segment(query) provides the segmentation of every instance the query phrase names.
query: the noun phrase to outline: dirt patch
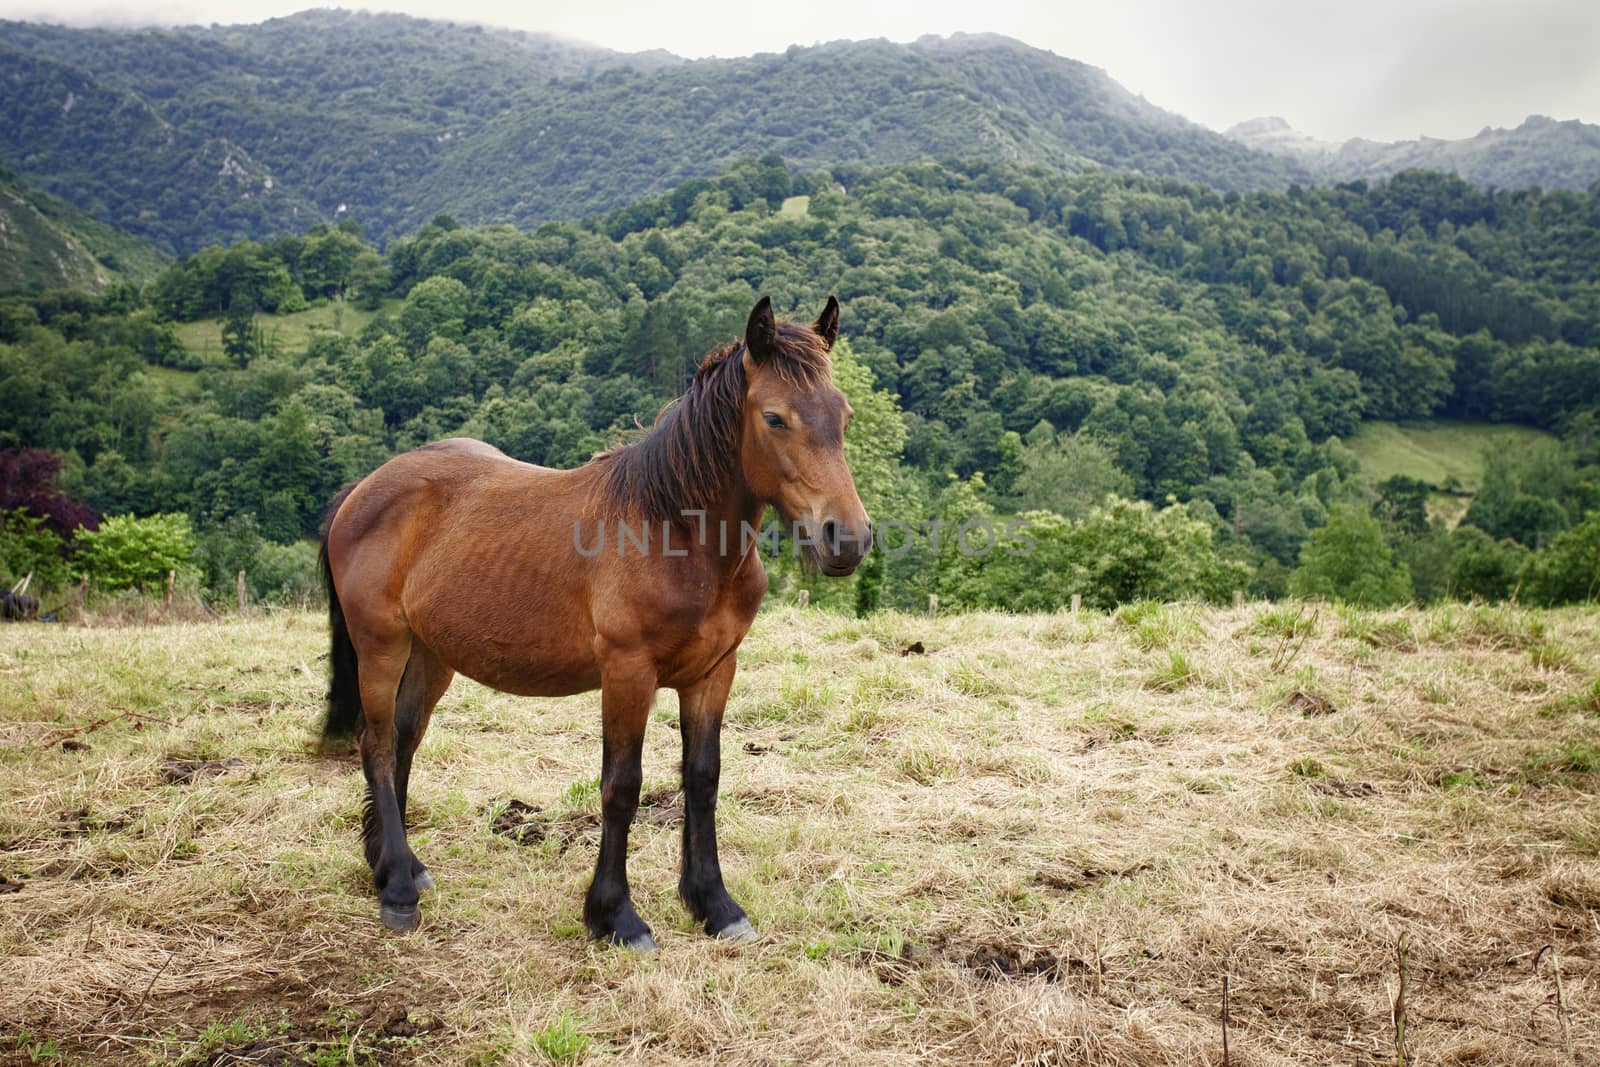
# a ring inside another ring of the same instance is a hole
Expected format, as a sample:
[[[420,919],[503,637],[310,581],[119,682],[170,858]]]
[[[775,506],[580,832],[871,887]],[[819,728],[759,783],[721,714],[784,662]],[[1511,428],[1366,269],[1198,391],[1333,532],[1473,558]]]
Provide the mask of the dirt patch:
[[[491,832],[504,836],[523,846],[538,846],[552,839],[562,852],[591,835],[602,825],[599,813],[587,811],[552,813],[532,804],[514,798],[491,806],[490,810],[500,809],[490,822]],[[683,793],[677,788],[661,788],[641,796],[634,824],[661,827],[682,823],[684,809]]]
[[[552,839],[561,851],[565,851],[579,838],[600,826],[599,815],[590,812],[548,813],[538,806],[514,798],[493,806],[501,809],[490,822],[490,831],[523,846],[536,847]]]
[[[142,813],[142,809],[133,809],[128,812],[115,816],[94,816],[88,808],[79,808],[64,814],[61,818],[60,836],[67,837],[88,834],[97,831],[116,832],[125,829]]]
[[[665,827],[681,824],[684,816],[684,795],[680,789],[672,788],[662,788],[650,792],[641,797],[635,823],[659,827]]]
[[[1091,967],[1081,959],[1059,955],[1037,947],[995,941],[980,945],[966,953],[962,962],[980,978],[998,981],[1040,978],[1048,982],[1059,982],[1070,976],[1086,976],[1092,973]]]
[[[204,1051],[199,1062],[211,1067],[246,1064],[255,1067],[307,1067],[334,1062],[354,1062],[381,1067],[413,1063],[417,1054],[417,1039],[444,1028],[443,1023],[430,1014],[396,1005],[378,1005],[357,1016],[354,1012],[343,1027],[314,1022],[286,1021],[231,1041],[226,1039]]]
[[[921,655],[926,654],[926,649],[921,641],[915,641],[900,650],[900,656]]]
[[[1315,717],[1333,714],[1338,710],[1334,704],[1326,698],[1318,694],[1296,689],[1286,701],[1287,709],[1307,717]]]
[[[0,873],[0,895],[10,894],[20,892],[23,887],[21,881],[13,881],[9,879],[4,875]]]
[[[1149,864],[1143,863],[1120,869],[1089,867],[1080,869],[1066,868],[1041,871],[1034,875],[1035,883],[1045,888],[1061,892],[1074,892],[1094,887],[1112,880],[1133,876],[1151,869]]]
[[[1311,780],[1313,788],[1327,795],[1348,798],[1370,797],[1377,794],[1377,788],[1368,782],[1351,782],[1335,778],[1319,778]]]
[[[864,951],[859,959],[888,984],[902,984],[913,970],[941,963],[952,964],[984,981],[997,982],[1037,979],[1056,984],[1069,977],[1087,978],[1097,972],[1096,967],[1079,958],[1053,952],[1044,946],[1024,944],[995,939],[976,943],[952,940],[942,934],[936,934],[923,944],[907,938],[898,953],[875,949]],[[1104,964],[1098,967],[1098,973],[1104,978]]]
[[[245,767],[244,760],[237,758],[230,758],[223,760],[198,760],[174,757],[167,757],[160,762],[159,769],[165,781],[171,784],[191,784],[204,778],[221,776]]]

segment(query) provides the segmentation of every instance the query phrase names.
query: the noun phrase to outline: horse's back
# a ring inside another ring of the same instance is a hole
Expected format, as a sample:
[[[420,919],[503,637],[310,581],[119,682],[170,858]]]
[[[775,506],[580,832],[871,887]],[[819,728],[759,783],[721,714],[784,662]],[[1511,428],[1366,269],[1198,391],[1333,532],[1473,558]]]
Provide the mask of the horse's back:
[[[502,451],[487,443],[473,438],[458,437],[444,439],[426,444],[402,456],[422,453],[467,456],[473,456],[485,459],[503,460],[514,463],[519,461],[513,460]]]
[[[346,610],[366,615],[373,626],[414,633],[456,670],[496,687],[513,691],[547,693],[582,691],[595,685],[586,561],[572,553],[572,525],[589,508],[592,486],[584,470],[562,471],[523,463],[480,441],[457,438],[436,442],[391,459],[358,484],[336,514],[328,534],[329,563]]]

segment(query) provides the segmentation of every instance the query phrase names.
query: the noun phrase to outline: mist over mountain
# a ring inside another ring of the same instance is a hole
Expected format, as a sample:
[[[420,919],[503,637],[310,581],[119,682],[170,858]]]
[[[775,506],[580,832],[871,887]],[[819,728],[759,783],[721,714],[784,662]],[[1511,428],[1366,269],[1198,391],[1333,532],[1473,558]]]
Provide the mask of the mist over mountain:
[[[1233,126],[1225,134],[1241,144],[1291,160],[1308,169],[1316,180],[1326,182],[1381,178],[1412,168],[1453,173],[1481,187],[1508,188],[1540,187],[1584,190],[1600,180],[1600,126],[1575,120],[1561,121],[1535,114],[1513,129],[1485,128],[1472,138],[1454,139],[1422,138],[1407,141],[1381,142],[1357,138],[1340,144],[1318,140],[1297,130],[1281,117],[1256,118]]]

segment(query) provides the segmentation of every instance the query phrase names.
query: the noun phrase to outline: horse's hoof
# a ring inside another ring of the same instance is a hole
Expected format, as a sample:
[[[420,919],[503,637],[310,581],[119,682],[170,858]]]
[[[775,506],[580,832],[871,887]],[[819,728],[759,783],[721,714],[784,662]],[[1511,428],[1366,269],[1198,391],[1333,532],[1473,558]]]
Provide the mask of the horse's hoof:
[[[399,907],[387,905],[380,905],[380,916],[385,926],[390,930],[397,933],[406,933],[416,929],[420,922],[420,913],[417,906]]]
[[[436,889],[436,881],[426,869],[423,869],[414,876],[414,885],[420,891],[426,891]]]
[[[646,931],[629,939],[620,941],[620,945],[633,953],[643,956],[653,956],[659,954],[660,949],[650,933]]]
[[[718,939],[744,943],[750,943],[760,940],[760,935],[746,917],[742,918],[715,932],[714,936]]]

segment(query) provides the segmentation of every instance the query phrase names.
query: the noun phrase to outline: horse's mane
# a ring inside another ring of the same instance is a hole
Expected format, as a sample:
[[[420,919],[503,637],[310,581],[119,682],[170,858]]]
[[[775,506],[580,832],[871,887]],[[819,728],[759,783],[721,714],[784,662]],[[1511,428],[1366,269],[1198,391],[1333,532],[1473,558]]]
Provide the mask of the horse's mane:
[[[601,494],[609,512],[617,515],[684,524],[683,511],[709,509],[726,493],[737,463],[746,383],[743,357],[747,346],[737,341],[713,350],[703,359],[684,395],[664,407],[646,436],[632,443],[617,444],[595,457],[602,465]],[[788,381],[807,388],[832,377],[827,345],[811,327],[789,322],[777,323],[777,347],[767,366]]]

